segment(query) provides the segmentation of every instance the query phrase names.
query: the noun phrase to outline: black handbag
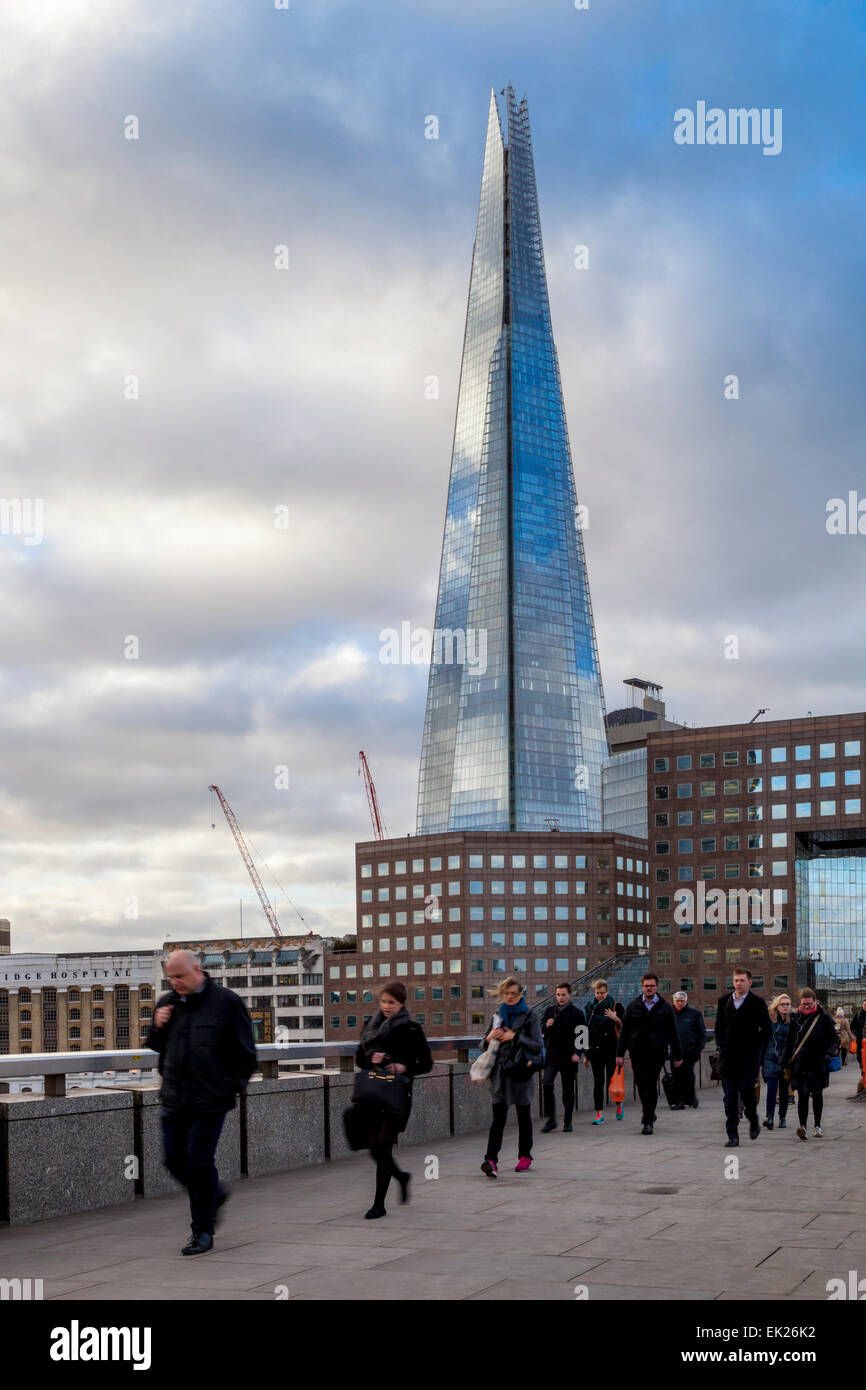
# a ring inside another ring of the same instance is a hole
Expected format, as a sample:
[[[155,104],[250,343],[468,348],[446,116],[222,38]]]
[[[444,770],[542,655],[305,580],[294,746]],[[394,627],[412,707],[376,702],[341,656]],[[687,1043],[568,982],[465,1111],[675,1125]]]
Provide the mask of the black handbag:
[[[359,1071],[355,1077],[352,1099],[356,1103],[363,1105],[370,1104],[377,1105],[396,1114],[402,1113],[407,1109],[411,1096],[411,1080],[405,1075],[375,1068]]]
[[[540,1061],[528,1054],[521,1039],[522,1025],[509,1047],[509,1054],[503,1065],[503,1075],[511,1081],[517,1083],[528,1081],[540,1070]]]

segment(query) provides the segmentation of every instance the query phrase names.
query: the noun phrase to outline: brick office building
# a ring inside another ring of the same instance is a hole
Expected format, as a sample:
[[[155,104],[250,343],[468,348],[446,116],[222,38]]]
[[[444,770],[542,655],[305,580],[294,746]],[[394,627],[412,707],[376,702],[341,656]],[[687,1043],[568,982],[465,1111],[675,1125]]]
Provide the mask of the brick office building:
[[[767,997],[809,982],[830,1002],[859,1003],[866,981],[866,820],[863,813],[866,737],[866,714],[855,714],[655,732],[648,739],[647,776],[651,902],[651,963],[659,971],[662,993],[683,987],[712,1024],[718,994],[730,987],[732,965],[742,961],[753,971],[755,988]],[[694,893],[696,905],[717,887],[724,894],[727,920],[676,921],[677,893],[684,889]],[[755,908],[743,922],[729,895],[740,890],[771,889],[775,908],[767,922]]]
[[[356,844],[357,953],[329,953],[325,959],[326,1038],[354,1038],[373,1009],[375,989],[388,978],[401,978],[409,991],[409,1008],[431,1037],[478,1033],[490,1014],[492,986],[506,974],[516,974],[526,983],[528,1003],[550,993],[559,979],[573,979],[616,954],[636,954],[649,949],[649,878],[645,842],[634,837],[600,832],[491,832],[459,831]]]

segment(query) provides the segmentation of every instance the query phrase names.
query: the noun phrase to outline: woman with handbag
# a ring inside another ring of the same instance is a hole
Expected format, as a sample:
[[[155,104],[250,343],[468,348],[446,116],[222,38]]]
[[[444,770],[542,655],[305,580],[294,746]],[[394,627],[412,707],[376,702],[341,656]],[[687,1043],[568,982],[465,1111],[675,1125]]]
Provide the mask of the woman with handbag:
[[[379,991],[378,1010],[363,1030],[354,1061],[361,1070],[356,1079],[352,1102],[362,1111],[370,1156],[376,1164],[376,1187],[373,1205],[365,1214],[365,1219],[377,1219],[386,1215],[385,1198],[393,1176],[401,1188],[401,1202],[408,1202],[410,1175],[397,1166],[392,1153],[399,1134],[405,1130],[411,1110],[411,1084],[414,1076],[432,1071],[433,1062],[427,1041],[421,1026],[413,1021],[406,1007],[407,991],[401,981],[389,981]]]
[[[788,1082],[783,1073],[783,1064],[792,1014],[792,1002],[789,994],[781,994],[773,999],[769,1006],[771,1029],[770,1036],[766,1044],[761,1067],[763,1078],[766,1084],[766,1117],[762,1123],[767,1130],[773,1130],[776,1105],[778,1096],[778,1129],[786,1128],[786,1116],[790,1098]]]
[[[839,1045],[841,1066],[845,1067],[853,1038],[849,1021],[842,1008],[838,1007],[835,1012],[834,1025]]]
[[[490,1074],[493,1105],[493,1115],[485,1156],[480,1170],[493,1179],[498,1175],[498,1159],[509,1106],[515,1105],[518,1121],[518,1162],[514,1171],[523,1172],[531,1167],[532,1129],[531,1106],[543,1055],[542,1031],[538,1015],[529,1009],[524,996],[524,987],[515,977],[506,977],[497,987],[496,992],[499,1002],[488,1033],[482,1043],[484,1050],[493,1042],[499,1043],[495,1064]],[[495,1026],[498,1014],[499,1026]]]
[[[604,1122],[605,1091],[609,1088],[616,1069],[616,1052],[624,1011],[624,1006],[610,996],[607,980],[599,979],[593,983],[594,998],[584,1010],[588,1031],[588,1047],[584,1057],[584,1066],[593,1070],[593,1102],[596,1116],[591,1123],[598,1126]],[[623,1120],[623,1101],[615,1101],[617,1120]]]
[[[783,1075],[788,1072],[790,1089],[797,1092],[799,1124],[797,1135],[802,1141],[808,1138],[806,1131],[810,1096],[812,1101],[814,1124],[813,1137],[822,1137],[823,1090],[829,1083],[828,1054],[834,1054],[837,1048],[836,1034],[832,1019],[819,1004],[814,990],[808,987],[799,990],[800,1002],[798,1010],[793,1014],[786,1044]]]

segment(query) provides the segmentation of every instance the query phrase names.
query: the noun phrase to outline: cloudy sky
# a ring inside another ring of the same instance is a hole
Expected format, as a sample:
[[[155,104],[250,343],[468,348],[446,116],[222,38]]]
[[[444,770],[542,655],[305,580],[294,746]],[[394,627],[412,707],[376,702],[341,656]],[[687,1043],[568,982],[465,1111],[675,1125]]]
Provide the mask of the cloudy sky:
[[[381,629],[432,623],[489,89],[510,83],[529,99],[550,292],[580,500],[590,508],[586,545],[608,708],[625,703],[621,679],[636,674],[663,682],[670,715],[688,723],[740,722],[764,705],[776,718],[864,709],[866,536],[827,534],[827,499],[866,492],[864,465],[863,15],[851,0],[594,1],[583,11],[568,0],[444,0],[425,5],[390,0],[197,0],[43,0],[7,9],[0,25],[0,466],[1,525],[0,572],[3,593],[0,914],[13,921],[13,950],[154,947],[167,937],[236,933],[240,898],[248,933],[265,923],[224,820],[211,829],[207,784],[216,781],[311,929],[336,932],[352,928],[353,842],[371,834],[356,759],[366,749],[391,834],[412,831],[426,680],[424,668],[379,663]],[[697,105],[783,109],[783,151],[674,143],[674,111]],[[301,926],[277,892],[284,931]],[[575,245],[590,247],[589,269],[574,268]],[[739,400],[724,398],[728,375],[739,377]],[[425,139],[427,116],[438,116],[439,140]],[[729,635],[739,638],[739,659],[724,658]],[[439,399],[424,396],[428,376],[439,377]]]

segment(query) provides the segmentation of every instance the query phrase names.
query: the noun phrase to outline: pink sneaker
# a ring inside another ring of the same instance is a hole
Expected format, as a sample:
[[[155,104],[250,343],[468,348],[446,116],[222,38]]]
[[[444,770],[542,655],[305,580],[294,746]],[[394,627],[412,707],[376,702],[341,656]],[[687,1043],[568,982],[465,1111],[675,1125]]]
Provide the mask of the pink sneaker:
[[[519,1159],[515,1169],[516,1172],[522,1172],[527,1171],[531,1168],[532,1162],[531,1157],[524,1156]]]

